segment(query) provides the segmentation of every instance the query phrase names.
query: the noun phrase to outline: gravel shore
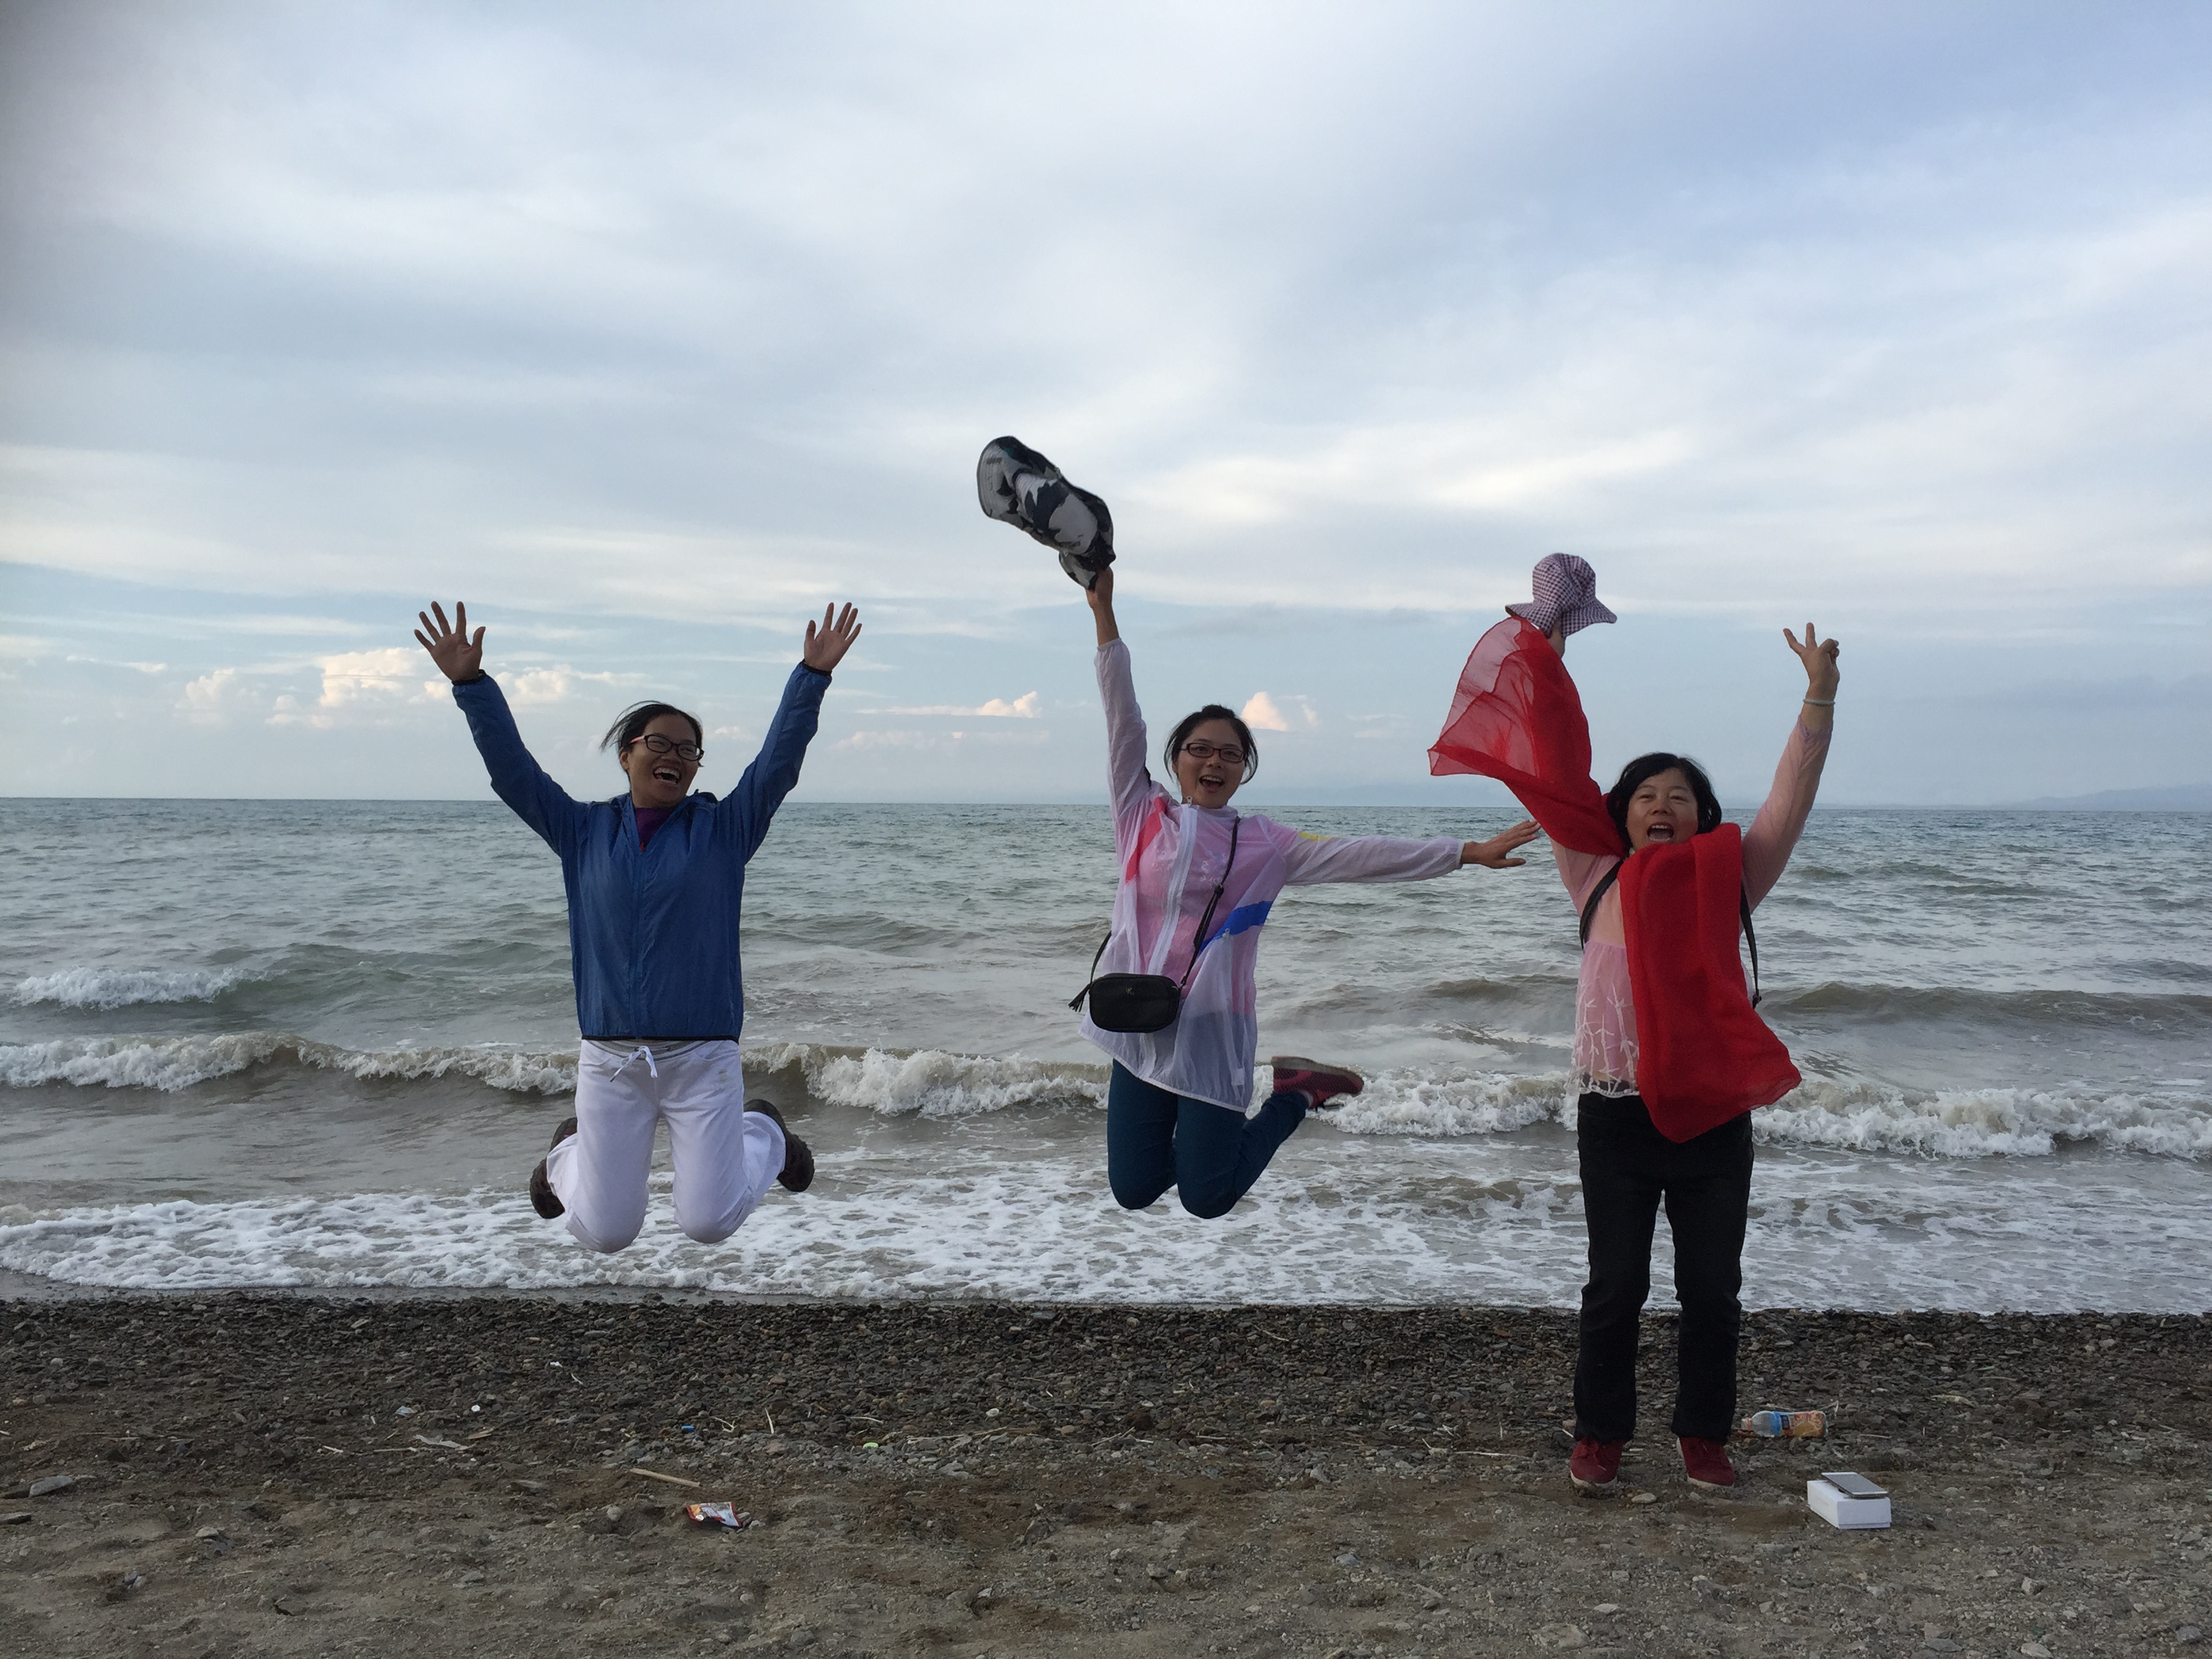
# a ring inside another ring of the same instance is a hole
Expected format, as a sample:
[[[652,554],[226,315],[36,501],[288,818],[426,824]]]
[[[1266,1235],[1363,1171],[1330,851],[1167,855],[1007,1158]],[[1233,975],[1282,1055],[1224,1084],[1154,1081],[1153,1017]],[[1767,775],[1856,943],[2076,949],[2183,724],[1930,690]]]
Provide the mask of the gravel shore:
[[[2212,1429],[2212,1328],[2204,1319],[1762,1312],[1747,1320],[1742,1404],[1826,1410],[1825,1443],[1737,1442],[1744,1485],[1723,1499],[1687,1487],[1666,1435],[1672,1322],[1647,1321],[1644,1428],[1613,1499],[1576,1498],[1564,1473],[1573,1321],[1554,1310],[807,1304],[224,1295],[1,1302],[0,1619],[12,1652],[64,1655],[726,1653],[1366,1656],[1506,1653],[2132,1655],[2193,1651],[2212,1620],[2212,1479],[2197,1462]],[[1898,1519],[1887,1533],[1837,1533],[1805,1508],[1806,1478],[1854,1468],[1891,1488]],[[682,1504],[728,1498],[757,1523],[738,1533],[692,1526]]]

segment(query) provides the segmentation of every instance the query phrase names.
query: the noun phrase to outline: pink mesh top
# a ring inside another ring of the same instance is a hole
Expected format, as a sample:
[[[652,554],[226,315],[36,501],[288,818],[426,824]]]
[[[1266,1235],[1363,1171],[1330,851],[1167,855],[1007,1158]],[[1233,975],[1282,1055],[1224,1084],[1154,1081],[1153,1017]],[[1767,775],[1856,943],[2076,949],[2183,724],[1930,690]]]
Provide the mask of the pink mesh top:
[[[1572,1069],[1576,1092],[1623,1097],[1636,1093],[1637,1031],[1618,883],[1600,901],[1582,957],[1577,988]],[[1832,733],[1811,731],[1800,720],[1789,737],[1767,799],[1743,836],[1743,870],[1748,902],[1755,908],[1780,878],[1799,839],[1815,798]],[[1578,916],[1596,882],[1622,861],[1617,856],[1574,852],[1553,843],[1553,854]]]

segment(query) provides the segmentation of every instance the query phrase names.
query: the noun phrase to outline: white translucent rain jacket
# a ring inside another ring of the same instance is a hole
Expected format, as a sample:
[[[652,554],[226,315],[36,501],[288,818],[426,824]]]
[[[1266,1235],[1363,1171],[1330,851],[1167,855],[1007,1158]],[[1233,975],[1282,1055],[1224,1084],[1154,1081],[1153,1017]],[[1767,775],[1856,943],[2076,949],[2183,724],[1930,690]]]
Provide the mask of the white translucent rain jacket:
[[[1251,1102],[1257,1042],[1255,968],[1260,933],[1274,899],[1285,885],[1409,881],[1443,876],[1460,867],[1461,840],[1311,836],[1257,815],[1242,817],[1234,864],[1174,1024],[1153,1033],[1105,1032],[1083,1015],[1083,1035],[1139,1079],[1176,1093],[1243,1113]],[[1147,772],[1147,732],[1135,697],[1127,650],[1119,640],[1098,649],[1097,668],[1108,726],[1109,773],[1120,873],[1109,941],[1096,972],[1160,974],[1179,981],[1192,962],[1194,933],[1227,860],[1236,811],[1180,805]]]

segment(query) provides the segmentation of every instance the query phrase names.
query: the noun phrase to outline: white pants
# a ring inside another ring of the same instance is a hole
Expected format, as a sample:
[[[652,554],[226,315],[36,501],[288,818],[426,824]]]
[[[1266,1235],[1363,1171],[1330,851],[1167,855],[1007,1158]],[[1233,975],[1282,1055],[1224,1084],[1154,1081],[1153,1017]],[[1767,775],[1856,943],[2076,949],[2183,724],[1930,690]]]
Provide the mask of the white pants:
[[[615,1047],[586,1039],[580,1050],[575,1106],[579,1129],[551,1149],[545,1159],[548,1182],[566,1207],[568,1229],[578,1240],[598,1252],[617,1252],[633,1241],[641,1227],[647,1207],[648,1178],[657,1126],[665,1119],[669,1127],[675,1217],[681,1231],[699,1243],[719,1243],[738,1230],[783,1169],[786,1136],[768,1115],[744,1112],[744,1087],[738,1044],[726,1040]]]

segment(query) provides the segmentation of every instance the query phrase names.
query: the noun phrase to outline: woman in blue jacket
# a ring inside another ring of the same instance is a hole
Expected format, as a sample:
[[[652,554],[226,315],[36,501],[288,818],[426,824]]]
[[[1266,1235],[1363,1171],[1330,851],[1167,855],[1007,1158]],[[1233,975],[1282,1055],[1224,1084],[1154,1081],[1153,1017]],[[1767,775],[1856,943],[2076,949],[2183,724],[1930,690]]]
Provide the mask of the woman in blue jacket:
[[[774,1181],[801,1192],[812,1180],[812,1154],[769,1103],[746,1103],[738,1043],[744,1018],[738,925],[745,866],[797,778],[832,672],[861,630],[851,605],[806,626],[803,651],[757,756],[727,799],[690,789],[703,757],[703,734],[696,718],[663,702],[639,703],[619,718],[605,737],[629,782],[627,792],[605,802],[577,803],[550,779],[526,749],[499,686],[482,668],[483,628],[469,634],[465,607],[457,603],[453,625],[435,604],[416,635],[453,685],[495,792],[562,858],[581,1043],[574,1116],[563,1122],[529,1184],[533,1206],[548,1219],[566,1213],[570,1233],[594,1250],[620,1251],[642,1225],[653,1139],[659,1121],[669,1125],[676,1221],[685,1235],[714,1243],[736,1231]]]

